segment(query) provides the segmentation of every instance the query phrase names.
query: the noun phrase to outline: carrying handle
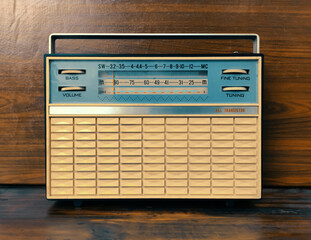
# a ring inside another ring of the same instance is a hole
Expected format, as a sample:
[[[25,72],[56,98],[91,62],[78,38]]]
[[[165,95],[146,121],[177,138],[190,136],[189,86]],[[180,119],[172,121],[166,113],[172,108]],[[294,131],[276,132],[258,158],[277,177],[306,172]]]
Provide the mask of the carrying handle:
[[[49,42],[49,54],[55,54],[55,43],[56,39],[251,39],[253,42],[253,53],[259,53],[260,43],[259,44],[260,39],[258,34],[251,33],[249,34],[244,34],[226,33],[222,34],[214,33],[186,33],[188,34],[182,33],[54,33],[50,35]]]

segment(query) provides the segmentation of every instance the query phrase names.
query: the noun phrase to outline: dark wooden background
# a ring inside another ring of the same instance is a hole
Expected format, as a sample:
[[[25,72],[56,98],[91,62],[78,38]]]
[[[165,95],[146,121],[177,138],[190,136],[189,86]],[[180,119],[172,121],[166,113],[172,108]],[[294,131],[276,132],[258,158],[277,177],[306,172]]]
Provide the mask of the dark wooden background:
[[[261,52],[265,54],[264,83],[264,119],[263,123],[264,150],[263,154],[264,168],[264,186],[311,186],[311,54],[311,1],[307,0],[294,1],[290,0],[218,0],[211,1],[163,0],[143,1],[133,0],[123,1],[119,0],[91,1],[32,0],[26,1],[19,0],[15,1],[0,1],[0,184],[44,184],[44,93],[43,54],[48,52],[48,35],[53,32],[146,33],[174,32],[193,33],[244,33],[255,32],[261,36]],[[58,41],[57,48],[60,52],[111,53],[206,53],[242,51],[251,51],[251,43],[247,41],[181,41],[135,40],[117,41],[110,40],[102,41],[63,41]]]

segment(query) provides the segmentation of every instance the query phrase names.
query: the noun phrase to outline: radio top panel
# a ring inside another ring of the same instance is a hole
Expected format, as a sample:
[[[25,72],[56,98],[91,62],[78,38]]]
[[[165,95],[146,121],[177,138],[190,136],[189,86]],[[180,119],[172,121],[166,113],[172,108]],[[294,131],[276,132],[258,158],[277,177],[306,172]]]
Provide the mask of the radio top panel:
[[[259,100],[258,82],[261,75],[262,62],[260,54],[242,55],[204,56],[132,56],[104,55],[100,56],[74,55],[46,55],[46,67],[49,89],[49,102],[53,104],[68,103],[74,103],[96,104],[100,103],[109,104],[215,104],[227,103],[257,104]]]

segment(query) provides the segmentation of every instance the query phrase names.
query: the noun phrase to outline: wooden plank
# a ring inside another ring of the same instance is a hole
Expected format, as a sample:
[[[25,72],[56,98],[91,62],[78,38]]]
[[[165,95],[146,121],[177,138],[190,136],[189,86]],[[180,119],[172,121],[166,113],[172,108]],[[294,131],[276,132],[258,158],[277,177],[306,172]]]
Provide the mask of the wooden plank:
[[[147,239],[287,239],[309,239],[311,234],[310,224],[311,214],[311,190],[295,188],[276,188],[264,189],[262,200],[236,202],[233,207],[225,208],[225,201],[203,201],[197,200],[193,201],[175,200],[165,201],[149,200],[140,201],[136,200],[129,201],[107,200],[104,204],[100,201],[83,201],[81,208],[75,208],[72,201],[47,201],[44,196],[45,192],[44,187],[15,187],[11,188],[3,186],[0,190],[0,239],[78,239],[141,239],[141,235]],[[104,191],[116,191],[112,188],[100,188]],[[151,188],[156,190],[162,188]]]
[[[261,36],[261,52],[265,54],[264,85],[264,115],[263,119],[264,153],[264,184],[270,186],[311,186],[311,169],[310,165],[311,147],[311,117],[310,108],[311,70],[310,66],[311,58],[311,2],[307,0],[295,1],[273,1],[263,0],[231,1],[223,0],[211,2],[201,0],[193,1],[180,1],[162,0],[152,3],[141,4],[139,0],[98,3],[94,1],[83,3],[74,1],[64,5],[62,0],[54,0],[53,4],[31,0],[26,2],[1,1],[0,34],[0,85],[0,183],[6,184],[15,183],[44,183],[44,111],[43,54],[48,52],[48,35],[53,32],[189,32],[197,33],[209,32],[234,32],[238,33],[255,32]],[[70,41],[60,40],[57,45],[58,52],[109,53],[217,53],[222,52],[231,53],[235,50],[244,51],[251,51],[250,41],[207,41],[199,40],[195,41],[165,40],[88,41],[82,40]],[[82,44],[87,47],[81,48]]]

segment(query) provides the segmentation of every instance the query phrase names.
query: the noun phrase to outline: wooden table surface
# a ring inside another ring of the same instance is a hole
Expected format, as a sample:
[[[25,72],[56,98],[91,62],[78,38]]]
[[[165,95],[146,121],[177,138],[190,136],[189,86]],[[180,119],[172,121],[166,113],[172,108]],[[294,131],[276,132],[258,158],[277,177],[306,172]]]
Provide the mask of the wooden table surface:
[[[226,208],[222,201],[185,201],[181,200],[159,201],[154,200],[144,201],[135,200],[111,201],[85,201],[80,208],[74,208],[72,201],[46,201],[44,187],[40,186],[34,187],[24,187],[20,186],[10,187],[1,185],[0,190],[0,239],[76,239],[199,239],[311,239],[311,189],[287,188],[272,188],[264,189],[263,200],[237,202],[233,208]]]

